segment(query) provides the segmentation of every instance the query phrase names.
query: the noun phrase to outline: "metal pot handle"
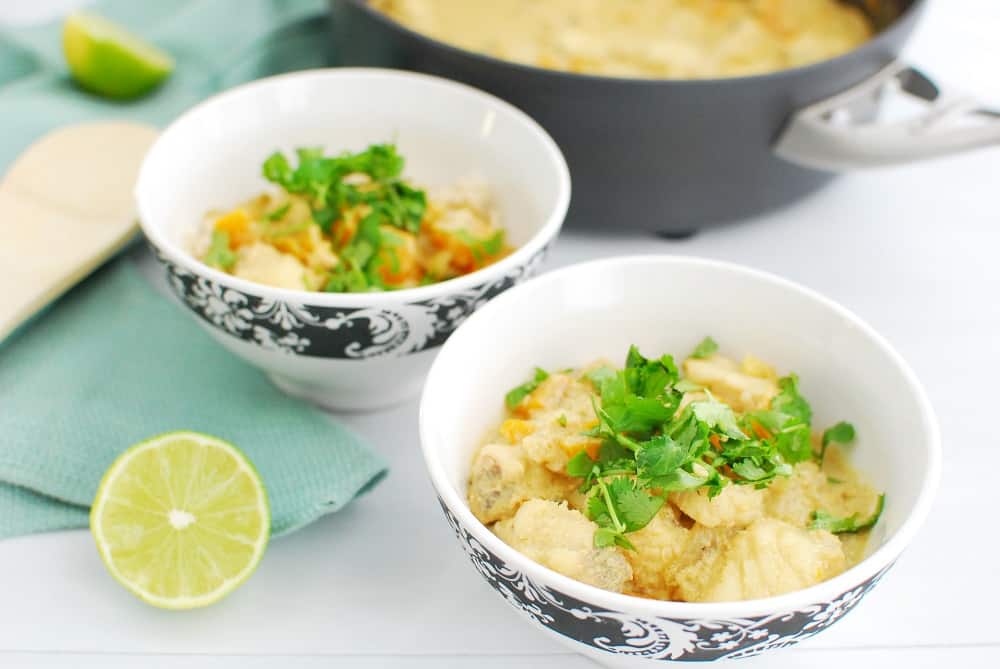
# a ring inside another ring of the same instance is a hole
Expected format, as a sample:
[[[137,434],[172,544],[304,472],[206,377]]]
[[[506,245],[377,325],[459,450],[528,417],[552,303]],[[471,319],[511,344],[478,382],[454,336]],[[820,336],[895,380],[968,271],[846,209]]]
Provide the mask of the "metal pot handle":
[[[898,164],[920,159],[950,154],[1000,143],[1000,112],[986,108],[979,102],[969,97],[943,89],[915,68],[895,61],[867,80],[837,95],[804,108],[794,113],[774,146],[775,153],[784,159],[812,168],[837,171]],[[922,104],[924,110],[915,117],[899,121],[880,123],[876,119],[878,103],[887,95],[903,95]]]

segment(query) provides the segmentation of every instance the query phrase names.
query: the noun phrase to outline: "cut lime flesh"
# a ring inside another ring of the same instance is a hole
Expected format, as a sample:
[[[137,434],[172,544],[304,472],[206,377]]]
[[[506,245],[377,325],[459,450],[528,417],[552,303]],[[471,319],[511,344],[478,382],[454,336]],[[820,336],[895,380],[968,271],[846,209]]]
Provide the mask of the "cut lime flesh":
[[[178,609],[208,606],[229,594],[252,574],[265,550],[270,532],[270,514],[265,488],[251,462],[233,445],[207,435],[191,432],[175,432],[156,437],[131,447],[116,460],[102,479],[91,513],[91,529],[101,556],[112,575],[136,596],[157,607]]]

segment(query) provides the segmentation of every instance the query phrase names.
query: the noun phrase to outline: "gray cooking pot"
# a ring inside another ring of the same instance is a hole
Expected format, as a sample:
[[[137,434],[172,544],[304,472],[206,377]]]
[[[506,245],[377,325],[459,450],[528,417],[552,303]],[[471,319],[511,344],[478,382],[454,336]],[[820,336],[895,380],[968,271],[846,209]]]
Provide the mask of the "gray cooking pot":
[[[925,75],[896,61],[927,0],[882,0],[873,19],[883,27],[873,39],[843,56],[807,66],[754,76],[704,80],[648,80],[574,74],[521,65],[456,48],[410,30],[370,8],[364,0],[330,0],[335,56],[340,64],[402,67],[463,81],[507,99],[534,117],[548,130],[565,154],[573,181],[573,200],[567,221],[569,225],[641,227],[670,234],[685,234],[699,227],[759,213],[800,198],[828,182],[837,170],[892,164],[1000,142],[1000,117],[964,98],[944,95]],[[887,93],[912,96],[927,104],[926,114],[906,122],[876,123],[877,104]],[[964,123],[971,114],[988,121],[985,125]],[[859,0],[855,3],[872,11],[873,3]]]

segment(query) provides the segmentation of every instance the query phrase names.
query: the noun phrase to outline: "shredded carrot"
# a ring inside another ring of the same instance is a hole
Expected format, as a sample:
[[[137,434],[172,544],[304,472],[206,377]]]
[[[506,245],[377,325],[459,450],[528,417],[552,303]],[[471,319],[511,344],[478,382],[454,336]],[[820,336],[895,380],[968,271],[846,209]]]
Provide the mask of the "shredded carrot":
[[[752,428],[754,432],[760,439],[765,440],[772,438],[771,433],[758,422],[753,420],[752,424]]]
[[[535,427],[531,422],[514,418],[503,421],[499,429],[502,436],[507,439],[509,443],[514,444],[518,443],[525,437],[529,435],[535,431]]]
[[[254,237],[251,229],[249,217],[245,209],[239,208],[231,211],[216,219],[214,226],[216,230],[227,233],[229,237],[230,248],[235,249],[239,247],[254,242]]]

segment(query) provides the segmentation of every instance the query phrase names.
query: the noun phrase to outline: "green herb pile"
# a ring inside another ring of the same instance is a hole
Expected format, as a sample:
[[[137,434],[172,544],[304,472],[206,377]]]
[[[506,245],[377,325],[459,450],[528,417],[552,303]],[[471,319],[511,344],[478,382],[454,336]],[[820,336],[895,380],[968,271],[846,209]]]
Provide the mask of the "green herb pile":
[[[329,233],[345,211],[365,204],[371,209],[359,222],[357,231],[345,245],[337,250],[342,262],[332,272],[324,289],[331,292],[359,292],[387,289],[377,271],[388,262],[392,271],[398,271],[398,259],[393,249],[402,244],[404,235],[392,233],[393,228],[405,233],[418,234],[427,206],[426,193],[409,185],[401,179],[405,161],[392,144],[376,144],[359,153],[325,156],[320,148],[300,148],[296,150],[297,164],[294,168],[282,152],[273,153],[263,164],[263,176],[289,192],[305,196],[311,205],[313,221],[325,232]],[[347,175],[366,174],[371,181],[361,184],[345,180]],[[271,214],[280,218],[281,214],[277,211]]]
[[[710,395],[679,410],[685,392],[702,389],[682,378],[671,355],[648,360],[632,345],[623,370],[601,367],[587,374],[600,395],[600,406],[594,405],[599,424],[587,434],[603,440],[596,461],[583,450],[567,463],[567,475],[583,479],[581,490],[587,494],[586,516],[596,523],[595,545],[634,548],[625,535],[645,527],[664,504],[668,492],[705,488],[713,498],[728,485],[751,485],[762,489],[778,476],[791,476],[794,464],[814,458],[821,460],[823,453],[814,453],[811,442],[811,407],[799,391],[795,374],[779,379],[779,391],[767,409],[737,416],[731,408]],[[820,511],[814,512],[812,526],[836,532],[858,531],[875,524],[881,509],[881,503],[871,520],[835,519]],[[507,406],[515,406],[548,376],[538,368],[533,379],[507,394]],[[855,431],[849,423],[838,423],[823,434],[823,447],[833,442],[851,442]],[[707,337],[691,355],[702,358],[711,356],[719,347]]]

